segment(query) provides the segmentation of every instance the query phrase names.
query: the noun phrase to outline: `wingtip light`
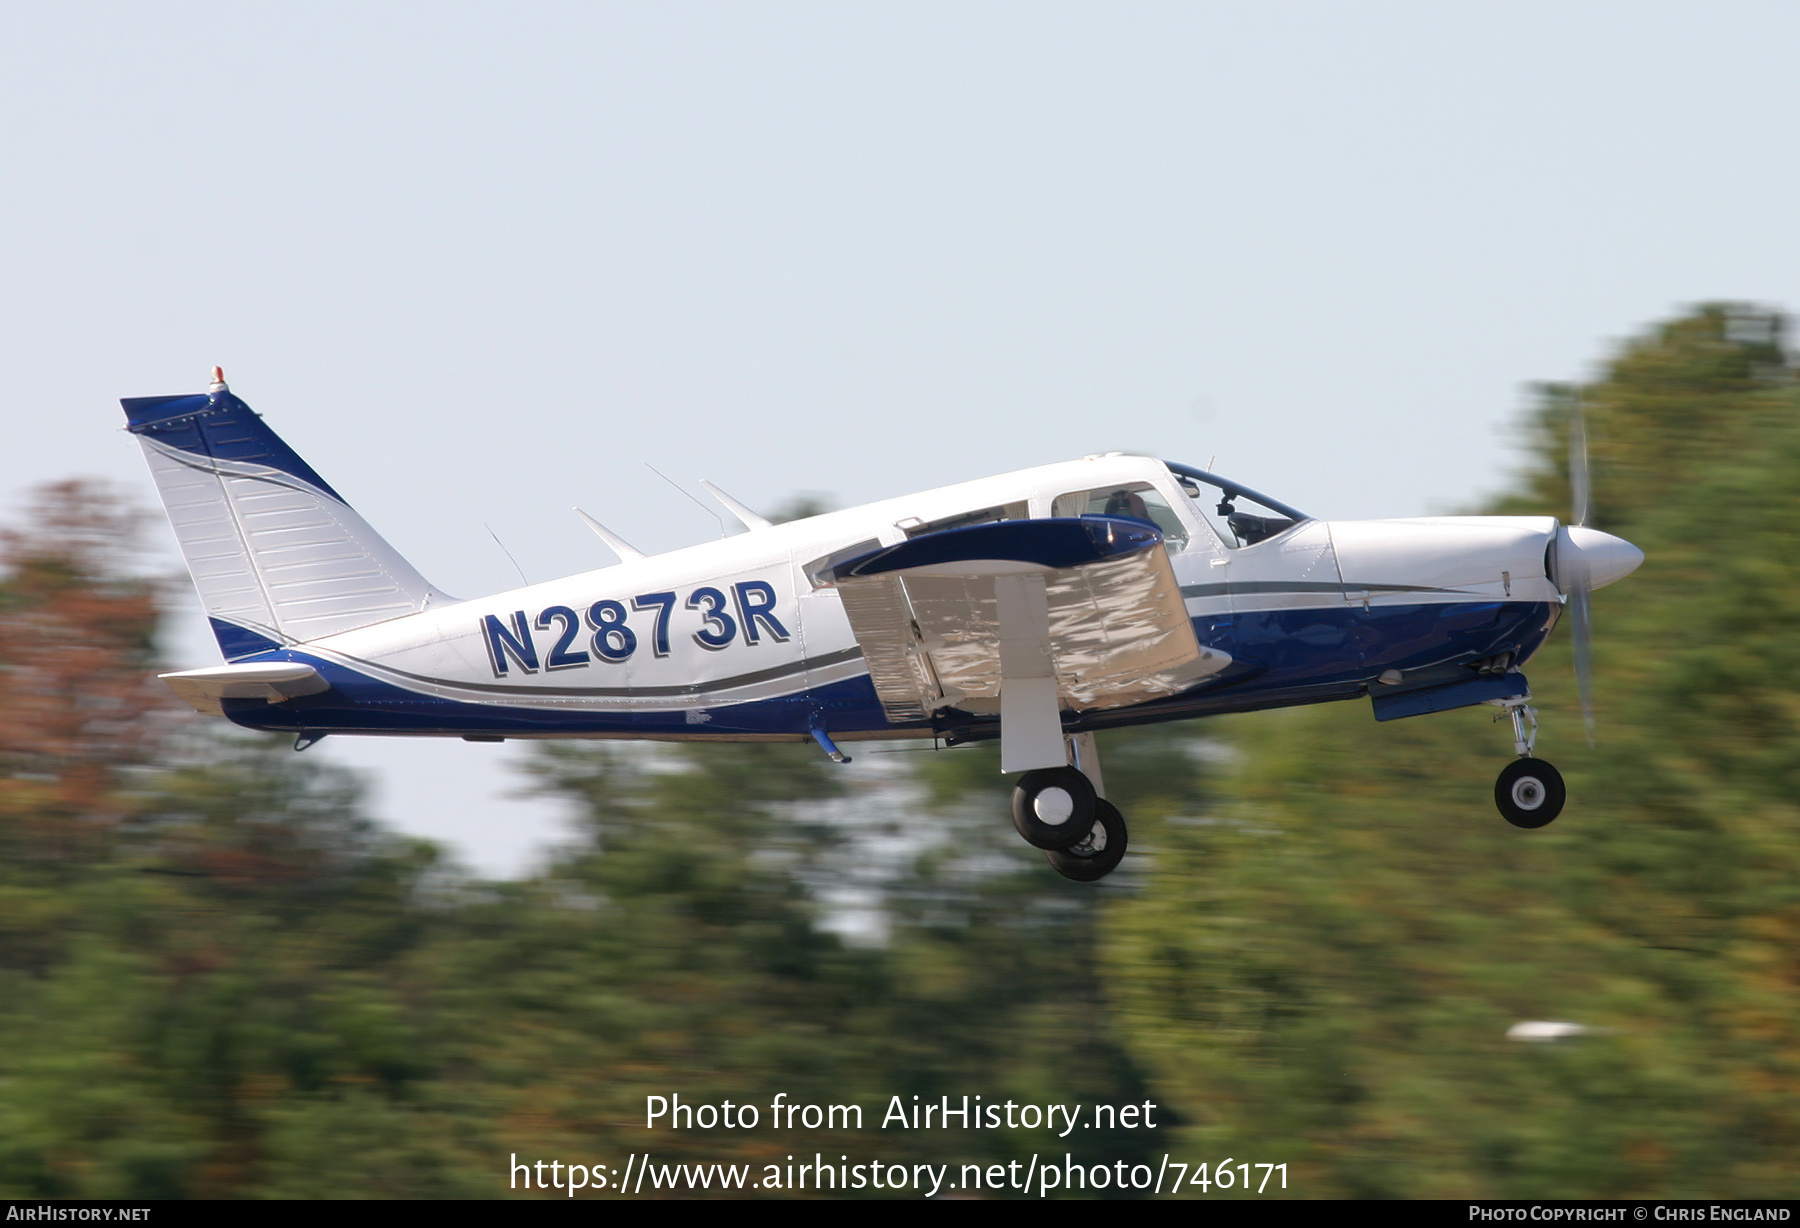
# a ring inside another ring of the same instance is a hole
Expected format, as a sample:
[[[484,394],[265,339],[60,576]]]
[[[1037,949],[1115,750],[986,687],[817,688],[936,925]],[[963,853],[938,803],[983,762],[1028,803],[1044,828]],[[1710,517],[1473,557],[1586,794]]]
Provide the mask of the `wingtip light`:
[[[224,378],[222,367],[215,365],[211,371],[211,380],[208,391],[210,395],[228,391],[228,386]]]

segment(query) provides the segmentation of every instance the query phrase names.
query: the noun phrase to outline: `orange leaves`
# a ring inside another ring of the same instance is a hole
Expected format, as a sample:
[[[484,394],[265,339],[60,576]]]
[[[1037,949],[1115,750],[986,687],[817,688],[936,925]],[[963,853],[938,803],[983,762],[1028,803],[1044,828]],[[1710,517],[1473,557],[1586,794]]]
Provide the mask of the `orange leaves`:
[[[141,572],[134,543],[136,515],[96,484],[69,481],[40,489],[25,527],[0,530],[0,834],[13,854],[35,862],[91,857],[122,816],[117,798],[120,768],[150,761],[177,707],[154,675],[153,645],[157,619],[157,581]]]

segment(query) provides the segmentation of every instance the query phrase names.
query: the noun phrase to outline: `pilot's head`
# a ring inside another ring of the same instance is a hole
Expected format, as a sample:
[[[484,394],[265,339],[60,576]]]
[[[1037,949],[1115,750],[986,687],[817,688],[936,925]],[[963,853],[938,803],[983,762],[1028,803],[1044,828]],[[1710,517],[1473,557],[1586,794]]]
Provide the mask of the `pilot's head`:
[[[1148,508],[1141,496],[1134,492],[1123,490],[1116,490],[1109,495],[1105,508],[1104,514],[1128,517],[1143,520],[1149,520]]]

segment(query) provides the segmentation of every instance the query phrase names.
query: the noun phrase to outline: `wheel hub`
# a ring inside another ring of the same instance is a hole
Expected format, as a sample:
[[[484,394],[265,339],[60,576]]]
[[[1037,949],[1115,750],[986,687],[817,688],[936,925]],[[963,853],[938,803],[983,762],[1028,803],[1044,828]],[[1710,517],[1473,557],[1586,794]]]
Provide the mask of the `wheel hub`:
[[[1514,805],[1524,811],[1534,811],[1542,805],[1545,799],[1546,791],[1542,783],[1534,777],[1526,776],[1517,780],[1512,784],[1511,794]]]
[[[1033,811],[1039,820],[1050,826],[1059,826],[1068,821],[1074,811],[1074,799],[1068,791],[1060,787],[1053,786],[1041,790],[1033,800]]]
[[[1096,821],[1089,833],[1080,841],[1070,848],[1069,852],[1079,857],[1094,857],[1104,851],[1107,845],[1104,823]]]

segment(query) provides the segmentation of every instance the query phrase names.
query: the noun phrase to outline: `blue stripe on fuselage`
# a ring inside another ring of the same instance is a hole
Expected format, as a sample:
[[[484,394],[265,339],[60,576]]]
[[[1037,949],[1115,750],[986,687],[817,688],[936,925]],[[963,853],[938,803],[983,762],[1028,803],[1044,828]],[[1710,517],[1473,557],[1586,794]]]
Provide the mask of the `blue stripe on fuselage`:
[[[1549,603],[1471,602],[1239,612],[1195,619],[1199,640],[1230,652],[1234,663],[1224,673],[1181,695],[1128,708],[1091,712],[1064,722],[1073,731],[1357,697],[1374,675],[1391,668],[1420,678],[1442,669],[1447,679],[1465,676],[1464,664],[1508,651],[1521,664],[1537,650],[1554,624],[1557,607]],[[723,739],[778,736],[807,737],[820,725],[836,735],[867,732],[919,737],[936,732],[961,740],[995,736],[998,720],[949,709],[928,722],[890,725],[867,675],[774,699],[712,707],[599,711],[574,707],[541,709],[443,699],[397,687],[295,648],[262,654],[256,660],[305,662],[317,668],[333,690],[278,704],[247,700],[225,700],[226,715],[249,728],[288,731],[436,734],[493,733],[521,736],[710,737]],[[522,701],[540,698],[521,686]]]
[[[1244,612],[1195,619],[1196,631],[1204,643],[1221,647],[1234,656],[1232,665],[1209,683],[1178,696],[1133,707],[1088,713],[1068,726],[1074,732],[1361,697],[1373,677],[1388,669],[1400,670],[1410,683],[1440,679],[1447,682],[1473,677],[1466,665],[1510,651],[1516,665],[1529,660],[1548,636],[1560,607],[1552,603],[1470,602]]]

